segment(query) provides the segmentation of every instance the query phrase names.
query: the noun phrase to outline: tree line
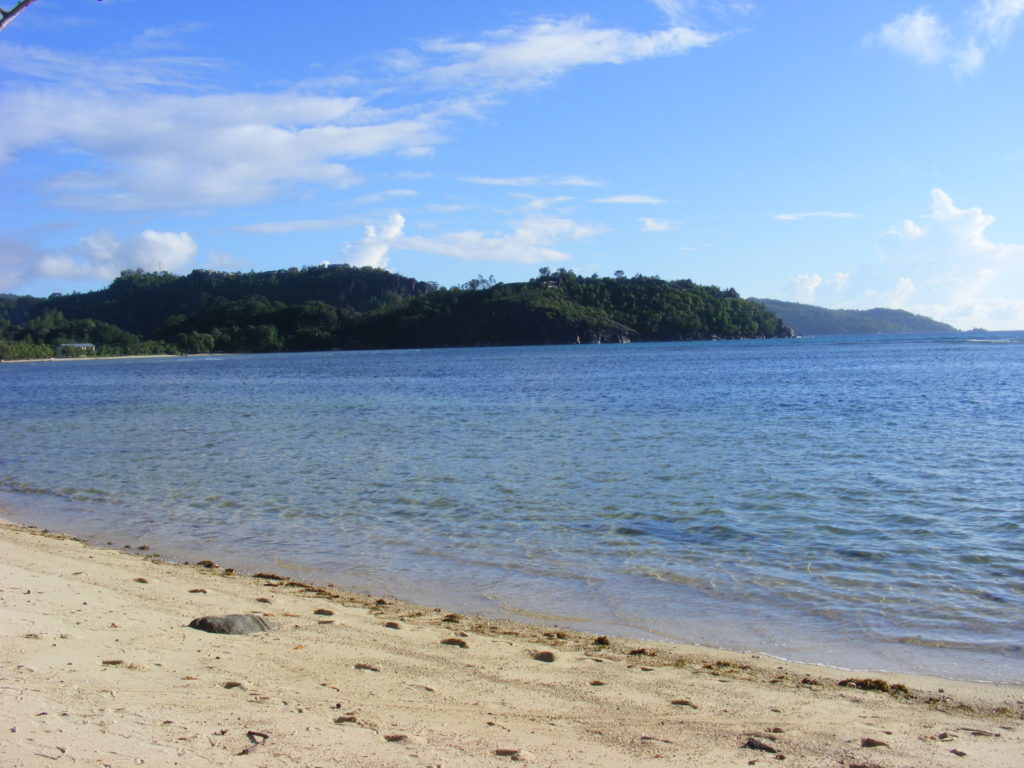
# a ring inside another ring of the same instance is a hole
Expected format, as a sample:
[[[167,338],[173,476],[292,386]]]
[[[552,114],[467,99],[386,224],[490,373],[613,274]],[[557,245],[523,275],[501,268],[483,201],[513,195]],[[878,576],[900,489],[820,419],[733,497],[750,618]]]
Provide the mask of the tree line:
[[[564,269],[541,269],[537,277],[523,283],[503,283],[482,276],[448,289],[376,268],[335,265],[263,272],[231,273],[196,270],[185,276],[129,270],[103,290],[42,298],[18,296],[0,297],[0,358],[51,357],[55,344],[92,343],[98,355],[297,351],[345,349],[586,343],[791,336],[789,328],[762,305],[741,299],[734,290],[644,276],[585,277]]]

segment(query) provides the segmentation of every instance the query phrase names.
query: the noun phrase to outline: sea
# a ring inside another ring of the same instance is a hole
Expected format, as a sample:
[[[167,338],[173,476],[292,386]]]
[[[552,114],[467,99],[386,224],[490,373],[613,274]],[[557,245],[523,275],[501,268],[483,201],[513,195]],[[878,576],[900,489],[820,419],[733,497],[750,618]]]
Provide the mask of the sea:
[[[841,336],[767,340],[313,353],[41,362],[0,366],[0,507],[10,520],[76,534],[106,547],[143,546],[171,560],[216,562],[469,612],[633,638],[693,643],[857,670],[922,673],[969,680],[1024,683],[1024,333]]]

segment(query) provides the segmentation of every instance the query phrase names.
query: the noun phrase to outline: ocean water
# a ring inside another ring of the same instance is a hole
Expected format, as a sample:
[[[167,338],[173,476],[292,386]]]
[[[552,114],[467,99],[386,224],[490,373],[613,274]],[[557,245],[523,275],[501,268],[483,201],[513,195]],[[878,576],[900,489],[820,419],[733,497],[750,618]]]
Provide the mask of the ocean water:
[[[704,644],[856,669],[920,672],[969,679],[1024,682],[1024,332],[616,345],[352,352],[59,362],[0,366],[0,503],[7,517],[119,545],[144,543],[172,559],[210,559],[468,611],[548,622],[600,632]]]

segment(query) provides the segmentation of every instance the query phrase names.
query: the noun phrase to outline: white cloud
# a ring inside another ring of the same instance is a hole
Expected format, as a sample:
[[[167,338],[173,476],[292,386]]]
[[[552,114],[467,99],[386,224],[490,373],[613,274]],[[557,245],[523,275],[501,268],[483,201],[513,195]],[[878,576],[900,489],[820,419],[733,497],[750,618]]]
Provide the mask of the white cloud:
[[[652,0],[653,4],[657,6],[668,18],[674,24],[680,23],[684,17],[684,5],[682,0]]]
[[[724,15],[733,13],[746,14],[753,10],[753,4],[744,0],[650,0],[654,5],[665,14],[671,23],[678,25],[691,17],[698,8],[710,10],[720,15]]]
[[[647,232],[659,232],[672,231],[677,229],[677,227],[668,221],[649,218],[643,218],[639,219],[642,225],[642,231]]]
[[[449,59],[449,63],[427,66],[417,74],[425,82],[438,87],[467,87],[476,91],[495,92],[526,89],[541,86],[574,67],[599,64],[620,64],[634,60],[681,54],[693,48],[711,45],[718,37],[680,26],[644,34],[618,29],[594,28],[589,18],[579,16],[563,20],[539,19],[524,27],[508,28],[487,34],[484,41],[458,42],[446,39],[436,39],[423,44],[423,51],[427,56]]]
[[[359,198],[359,203],[370,203],[383,201],[383,200],[396,197],[410,197],[417,196],[419,193],[411,189],[394,189],[363,196]]]
[[[935,188],[932,192],[932,218],[941,224],[943,229],[954,238],[960,250],[975,256],[981,256],[1004,260],[1024,258],[1024,245],[999,244],[991,242],[985,232],[995,221],[995,217],[984,213],[980,208],[957,209],[948,193]]]
[[[786,213],[776,214],[772,217],[777,220],[784,221],[797,221],[809,218],[853,219],[858,218],[858,214],[846,212],[817,211],[817,212]]]
[[[887,303],[889,307],[900,309],[905,308],[911,298],[917,290],[913,280],[907,277],[900,277],[897,282],[896,286],[890,294]]]
[[[502,92],[545,85],[573,68],[677,55],[714,42],[717,37],[679,26],[644,33],[596,26],[589,18],[541,19],[485,33],[469,41],[432,40],[415,53],[391,51],[390,76],[377,93],[386,95],[393,109],[374,109],[362,98],[332,95],[342,89],[371,88],[373,84],[342,75],[297,83],[292,90],[275,93],[216,93],[216,80],[231,62],[158,53],[139,55],[139,49],[170,48],[189,25],[147,30],[137,39],[133,57],[113,52],[90,56],[0,42],[0,67],[22,79],[7,78],[0,99],[0,163],[29,150],[61,153],[65,171],[41,185],[58,205],[103,210],[183,209],[191,211],[261,202],[294,187],[348,188],[363,181],[350,164],[358,159],[390,152],[413,158],[431,155],[451,120],[481,117]],[[595,186],[599,183],[578,175],[543,180],[552,185]],[[422,99],[424,84],[443,88],[442,98]],[[510,184],[514,181],[479,177],[475,183]],[[527,176],[514,183],[534,183]]]
[[[538,211],[543,210],[549,207],[572,201],[574,198],[570,196],[559,196],[548,198],[535,197],[531,196],[527,196],[527,200],[523,207],[528,210]]]
[[[192,237],[186,232],[162,232],[148,229],[123,241],[110,231],[100,230],[82,238],[76,246],[61,250],[45,250],[14,240],[0,240],[0,288],[11,290],[40,279],[67,281],[111,281],[125,269],[141,269],[151,271],[181,272],[193,265],[198,248]]]
[[[398,154],[407,157],[414,158],[431,156],[435,154],[435,146],[411,146],[398,149]]]
[[[571,176],[563,177],[553,180],[551,183],[555,185],[568,186],[591,187],[601,187],[604,183],[577,175]]]
[[[133,48],[141,50],[176,50],[182,47],[181,38],[191,32],[201,30],[203,25],[192,23],[180,23],[163,26],[147,28],[130,43]]]
[[[878,306],[893,307],[924,315],[963,329],[981,327],[999,330],[1024,330],[1024,245],[994,241],[989,234],[996,218],[977,207],[959,208],[944,189],[932,189],[930,210],[927,215],[904,219],[890,229],[879,241],[875,260],[864,260],[854,269],[835,273],[832,278],[824,278],[817,272],[799,275],[790,281],[795,300],[822,305],[865,309]]]
[[[928,65],[944,64],[961,73],[971,73],[980,68],[991,50],[1002,44],[1013,34],[1024,15],[1024,0],[978,0],[966,13],[963,28],[956,33],[936,15],[923,7],[911,13],[906,13],[883,25],[880,30],[866,38],[870,42],[878,42],[907,57]]]
[[[471,207],[467,204],[455,203],[448,204],[429,204],[424,206],[424,210],[443,213],[457,212],[469,209]]]
[[[793,277],[790,281],[794,288],[794,300],[804,303],[812,304],[817,303],[821,305],[822,301],[817,294],[826,291],[834,304],[839,295],[843,294],[850,282],[851,273],[837,272],[830,278],[825,278],[816,272],[812,274],[803,274]]]
[[[812,274],[800,274],[790,280],[796,286],[797,296],[797,300],[802,303],[813,303],[816,291],[821,286],[823,279],[819,273]]]
[[[475,184],[491,186],[534,186],[542,183],[540,177],[462,177],[461,181]]]
[[[96,94],[43,91],[9,91],[0,95],[0,159],[24,148],[62,145],[73,147],[103,161],[52,179],[48,187],[60,203],[80,208],[127,209],[162,207],[193,208],[250,203],[266,199],[292,183],[310,183],[343,189],[359,182],[361,177],[337,159],[367,157],[431,140],[435,128],[423,119],[393,119],[353,98],[310,97],[289,93],[209,96]]]
[[[894,306],[927,315],[962,328],[979,326],[996,329],[1024,329],[1024,250],[1024,245],[992,241],[989,232],[996,219],[979,207],[959,208],[948,193],[941,189],[932,189],[930,213],[916,221],[908,218],[888,231],[891,236],[880,243],[881,262],[866,274],[853,278],[862,284],[869,280],[876,285],[888,284],[894,286],[880,295]]]
[[[551,247],[564,240],[573,240],[591,236],[600,232],[599,228],[578,224],[569,219],[536,213],[532,213],[519,221],[511,234],[495,236],[472,230],[449,233],[431,237],[416,236],[402,238],[396,247],[408,250],[437,254],[463,260],[478,260],[503,262],[536,263],[568,260],[570,255]]]
[[[174,87],[193,89],[209,74],[222,68],[223,63],[215,59],[178,56],[119,58],[115,56],[94,57],[58,51],[38,46],[26,46],[5,42],[0,45],[0,68],[19,74],[54,82],[73,90],[101,88],[112,91],[125,91],[154,86],[163,88]]]
[[[392,245],[401,237],[405,223],[405,218],[397,212],[390,215],[386,223],[378,227],[372,224],[366,225],[364,238],[356,243],[350,244],[343,249],[342,257],[345,262],[353,266],[360,267],[366,266],[384,268],[388,265],[387,255]]]
[[[951,32],[938,18],[922,7],[912,13],[903,14],[883,26],[877,34],[878,40],[893,49],[907,56],[929,64],[937,63],[948,57]]]
[[[284,234],[302,231],[312,231],[332,229],[350,225],[350,221],[346,219],[322,219],[318,220],[296,220],[273,222],[264,222],[236,227],[237,230],[256,234]]]
[[[978,34],[985,37],[995,44],[1001,43],[1014,32],[1024,13],[1024,0],[982,0],[974,6],[971,14],[974,27]]]
[[[912,240],[921,237],[925,234],[925,229],[909,219],[907,219],[891,228],[888,232],[888,234],[897,236],[905,239]]]
[[[646,195],[616,195],[593,200],[595,202],[605,204],[663,204],[668,201],[655,197]]]
[[[541,185],[560,186],[593,187],[603,186],[601,182],[595,181],[579,175],[562,177],[549,177],[533,176],[511,177],[483,177],[479,176],[469,177],[462,177],[459,181],[490,186],[537,186]]]

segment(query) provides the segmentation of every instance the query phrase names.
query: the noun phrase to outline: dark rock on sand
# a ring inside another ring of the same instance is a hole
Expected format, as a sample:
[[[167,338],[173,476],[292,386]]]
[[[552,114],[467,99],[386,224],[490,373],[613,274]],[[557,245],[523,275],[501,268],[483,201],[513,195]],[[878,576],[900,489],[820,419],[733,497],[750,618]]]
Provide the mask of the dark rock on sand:
[[[233,634],[237,635],[259,633],[275,629],[275,625],[264,617],[252,614],[234,614],[222,616],[209,616],[197,618],[190,622],[189,627],[212,633],[223,634]]]
[[[778,753],[778,750],[774,747],[760,740],[753,737],[751,737],[742,745],[744,748],[762,751],[773,754]]]

